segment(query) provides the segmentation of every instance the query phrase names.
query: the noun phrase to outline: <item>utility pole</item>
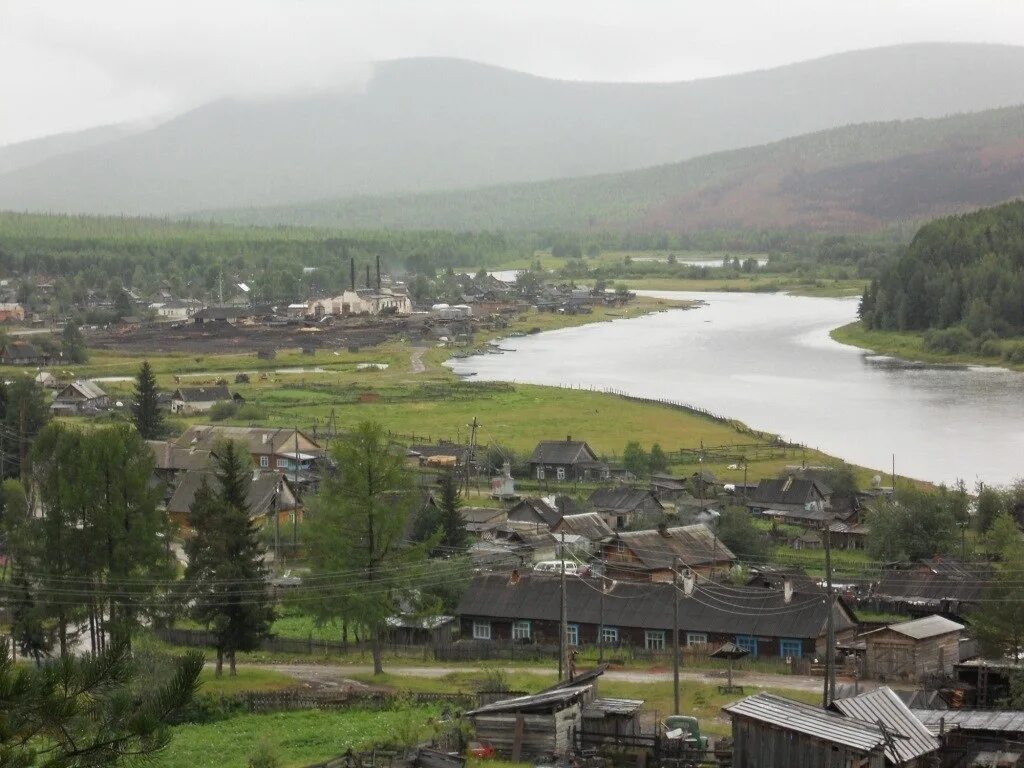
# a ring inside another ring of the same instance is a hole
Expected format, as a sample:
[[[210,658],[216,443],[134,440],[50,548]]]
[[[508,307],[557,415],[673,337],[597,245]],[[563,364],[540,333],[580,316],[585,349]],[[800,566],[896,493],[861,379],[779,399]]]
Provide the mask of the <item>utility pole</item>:
[[[835,605],[832,578],[830,521],[826,519],[824,535],[827,607],[825,667],[823,694],[823,707],[828,708],[835,699],[835,637],[834,614]]]
[[[474,416],[473,420],[470,426],[471,432],[469,450],[466,456],[464,471],[464,495],[468,495],[470,483],[470,465],[475,459],[476,436],[479,425],[477,417]]]
[[[602,570],[600,585],[599,616],[598,635],[598,664],[603,664],[603,633],[601,629],[603,627],[605,614],[605,602],[606,578]]]
[[[677,556],[673,561],[673,630],[672,634],[673,660],[673,676],[674,714],[680,715],[680,658],[679,635],[679,575],[680,561]]]
[[[299,493],[298,489],[299,485],[299,433],[297,425],[295,428],[295,439],[294,443],[295,453],[294,486],[293,492],[295,496],[296,502],[293,512],[292,518],[293,526],[293,558],[297,547],[298,504]]]
[[[280,496],[282,489],[283,481],[279,479],[277,491],[275,495],[273,508],[275,533],[274,542],[274,557],[275,569],[280,576]]]
[[[560,559],[560,621],[559,644],[559,680],[561,681],[568,668],[568,637],[566,577],[565,568],[565,535],[564,530],[561,534]]]

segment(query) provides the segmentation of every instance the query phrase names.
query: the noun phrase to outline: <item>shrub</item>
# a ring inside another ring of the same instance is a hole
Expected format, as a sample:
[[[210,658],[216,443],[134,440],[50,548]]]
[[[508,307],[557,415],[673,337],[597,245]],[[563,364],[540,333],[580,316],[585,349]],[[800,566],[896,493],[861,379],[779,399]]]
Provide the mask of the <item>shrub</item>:
[[[209,418],[213,421],[222,421],[226,419],[232,418],[238,413],[239,409],[238,404],[232,400],[216,402],[211,408],[209,412]]]
[[[254,403],[245,403],[238,407],[235,416],[237,419],[249,421],[258,421],[265,420],[268,416],[267,409]]]
[[[927,331],[924,335],[924,345],[928,350],[949,354],[954,354],[973,350],[974,336],[966,328],[955,326],[945,329],[934,329]]]
[[[261,740],[254,751],[247,760],[247,768],[279,768],[283,765],[278,752],[267,740]]]

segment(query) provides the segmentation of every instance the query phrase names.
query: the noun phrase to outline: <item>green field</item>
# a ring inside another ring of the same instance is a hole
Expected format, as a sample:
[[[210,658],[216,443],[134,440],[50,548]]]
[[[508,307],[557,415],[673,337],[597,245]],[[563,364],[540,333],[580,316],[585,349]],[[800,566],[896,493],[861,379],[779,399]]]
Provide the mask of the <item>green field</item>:
[[[925,347],[923,333],[916,331],[898,331],[868,330],[858,321],[833,330],[830,336],[837,342],[862,348],[879,354],[899,357],[907,360],[950,365],[984,365],[1004,367],[1015,370],[1024,370],[1024,364],[1008,362],[1001,357],[989,357],[964,353],[951,354],[931,350]],[[1024,343],[1024,339],[1009,339],[1005,342]]]
[[[215,723],[175,726],[170,745],[148,764],[157,768],[243,768],[260,743],[265,742],[275,750],[286,768],[299,767],[340,755],[350,748],[357,750],[369,749],[375,746],[413,743],[431,734],[437,710],[423,707],[404,707],[400,709],[380,711],[346,710],[315,710],[256,715],[237,715]]]
[[[643,290],[729,292],[787,292],[795,295],[825,297],[844,297],[860,295],[864,289],[866,281],[854,279],[846,279],[806,278],[793,275],[761,274],[734,278],[685,279],[681,278],[624,278],[620,280],[634,290]]]

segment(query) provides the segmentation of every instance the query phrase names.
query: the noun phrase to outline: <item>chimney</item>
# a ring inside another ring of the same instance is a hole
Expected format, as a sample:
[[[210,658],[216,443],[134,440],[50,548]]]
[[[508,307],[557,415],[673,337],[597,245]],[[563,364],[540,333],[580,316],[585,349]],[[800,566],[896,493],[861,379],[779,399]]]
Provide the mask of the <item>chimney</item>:
[[[567,434],[566,439],[566,443],[571,442],[572,438],[571,434]]]
[[[378,293],[380,293],[382,288],[381,281],[380,255],[377,253],[376,260],[376,288]]]
[[[663,537],[668,538],[671,536],[668,529],[668,525],[666,521],[662,521],[658,523],[657,528],[658,533]]]
[[[792,579],[786,578],[783,584],[784,601],[787,605],[791,602],[793,594],[793,588]]]
[[[350,264],[350,287],[352,291],[355,291],[355,283],[356,279],[355,274],[355,262],[354,257],[351,257]]]

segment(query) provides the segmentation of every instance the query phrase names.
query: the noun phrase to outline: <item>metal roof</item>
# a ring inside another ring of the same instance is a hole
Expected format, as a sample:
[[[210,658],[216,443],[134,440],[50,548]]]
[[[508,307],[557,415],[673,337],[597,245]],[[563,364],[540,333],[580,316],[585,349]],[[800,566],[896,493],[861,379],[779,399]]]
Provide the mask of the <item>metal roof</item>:
[[[933,615],[919,619],[890,625],[886,628],[893,631],[918,640],[960,631],[964,629],[964,625],[955,622],[939,615]]]
[[[886,755],[893,763],[900,764],[933,752],[939,749],[938,740],[889,687],[881,687],[855,697],[836,700],[833,706],[848,717],[873,724],[879,723],[895,736],[885,749]]]
[[[587,705],[583,712],[583,717],[596,719],[608,716],[623,716],[630,717],[636,714],[644,705],[644,700],[623,699],[615,698],[600,698],[594,700]]]
[[[470,716],[482,714],[507,713],[554,710],[566,705],[582,696],[593,688],[590,684],[565,688],[555,689],[536,694],[523,696],[496,702],[480,707],[467,713]]]
[[[851,719],[818,707],[767,693],[760,693],[727,706],[722,709],[731,715],[743,717],[790,731],[805,734],[824,741],[843,745],[865,753],[873,752],[884,745],[885,740],[878,726]]]
[[[913,709],[913,713],[925,726],[937,728],[941,722],[947,730],[957,726],[965,730],[1007,733],[1024,733],[1024,711],[1008,710],[955,710]]]

